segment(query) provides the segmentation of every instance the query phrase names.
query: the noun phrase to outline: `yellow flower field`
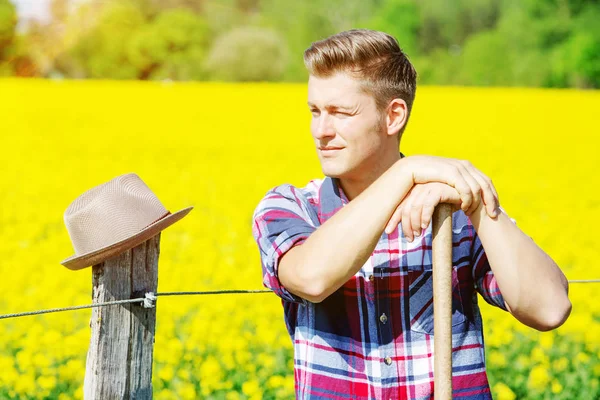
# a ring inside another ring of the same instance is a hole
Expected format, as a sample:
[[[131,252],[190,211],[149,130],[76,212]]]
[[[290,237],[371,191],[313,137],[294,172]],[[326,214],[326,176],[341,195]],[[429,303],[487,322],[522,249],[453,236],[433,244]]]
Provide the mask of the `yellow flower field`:
[[[62,218],[69,203],[85,190],[125,173],[137,172],[171,212],[193,204],[192,214],[162,233],[158,291],[262,289],[259,255],[251,234],[251,212],[269,188],[285,182],[301,185],[321,174],[308,128],[305,85],[267,84],[174,84],[127,82],[0,80],[0,161],[0,314],[91,303],[91,269],[72,272],[58,263],[73,252]],[[600,92],[559,90],[450,88],[423,87],[418,90],[415,108],[400,148],[406,154],[434,154],[468,159],[494,180],[503,207],[518,224],[559,263],[570,279],[600,279],[600,248],[596,234],[600,223],[597,111],[600,107]],[[158,300],[153,383],[155,399],[293,399],[292,353],[279,300],[272,294],[164,297]],[[574,310],[567,324],[553,332],[540,334],[521,325],[506,313],[484,305],[486,349],[490,381],[496,399],[600,399],[600,303],[597,296],[600,284],[572,284],[569,292]],[[0,399],[81,398],[91,310],[0,320]]]

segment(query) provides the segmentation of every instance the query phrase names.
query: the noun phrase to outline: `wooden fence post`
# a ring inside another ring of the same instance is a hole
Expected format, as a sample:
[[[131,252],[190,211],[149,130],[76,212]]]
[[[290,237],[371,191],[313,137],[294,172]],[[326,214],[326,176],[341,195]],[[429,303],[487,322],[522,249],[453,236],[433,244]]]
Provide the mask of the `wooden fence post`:
[[[145,308],[137,302],[119,305],[93,308],[91,323],[91,340],[87,356],[84,389],[84,399],[89,400],[112,399],[152,399],[152,369],[156,316],[156,308]],[[158,277],[158,261],[160,249],[160,233],[140,245],[93,267],[93,303],[142,297],[148,292],[156,293]]]

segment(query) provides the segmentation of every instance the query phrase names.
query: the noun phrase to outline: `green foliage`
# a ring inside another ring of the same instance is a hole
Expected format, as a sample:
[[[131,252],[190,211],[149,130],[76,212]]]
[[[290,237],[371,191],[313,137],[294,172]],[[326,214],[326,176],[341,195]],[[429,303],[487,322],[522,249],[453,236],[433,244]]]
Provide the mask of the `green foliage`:
[[[264,28],[248,27],[240,27],[224,35],[216,40],[206,61],[205,66],[212,79],[230,81],[274,81],[280,79],[283,73],[287,59],[287,50],[284,43],[276,32]]]
[[[262,26],[272,27],[286,41],[291,57],[290,62],[285,70],[284,79],[288,80],[303,81],[308,77],[303,62],[303,52],[314,42],[341,31],[356,28],[368,28],[368,22],[376,8],[376,1],[354,0],[302,1],[261,0],[261,16],[259,20]]]
[[[431,49],[442,47],[461,46],[469,36],[478,32],[493,28],[499,16],[500,0],[458,0],[452,1],[438,0],[418,1],[411,1],[419,8],[420,18],[419,40],[420,44],[420,50],[426,52]]]
[[[417,55],[417,36],[420,24],[420,12],[415,2],[410,0],[399,0],[391,1],[387,0],[375,12],[373,19],[369,23],[371,29],[380,30],[384,31],[395,37],[398,41],[403,52],[409,55]]]
[[[153,18],[148,16],[147,10],[141,8],[134,2],[112,2],[105,8],[95,27],[85,34],[70,51],[70,55],[76,60],[86,76],[94,78],[127,79],[152,79],[197,80],[206,78],[201,67],[211,39],[209,27],[202,17],[186,9],[173,9],[159,13]]]
[[[145,21],[142,12],[130,2],[112,2],[109,7],[105,8],[95,27],[82,37],[72,51],[72,55],[79,63],[88,77],[100,79],[104,78],[113,79],[133,79],[138,78],[138,72],[129,55],[128,47],[134,34],[142,27]]]
[[[206,79],[306,81],[307,75],[303,62],[303,52],[314,42],[341,31],[356,28],[369,28],[387,32],[397,38],[401,47],[415,65],[420,83],[442,85],[491,85],[600,88],[600,3],[596,0],[432,0],[324,0],[304,1],[270,0],[230,0],[208,1],[183,0],[88,0],[79,6],[82,18],[67,15],[66,0],[53,0],[52,14],[58,24],[66,24],[66,32],[51,24],[41,28],[49,33],[41,36],[39,30],[32,30],[29,37],[47,38],[45,45],[31,47],[32,58],[44,65],[43,72],[61,70],[66,76],[119,79],[153,79],[198,80]],[[0,60],[5,43],[13,42],[15,21],[14,8],[7,0],[0,0]],[[238,32],[250,32],[256,43],[251,42]],[[236,62],[245,67],[232,67]]]
[[[14,5],[8,0],[0,0],[0,61],[1,61],[9,46],[13,43],[15,35],[15,30],[17,22],[17,18]]]
[[[128,56],[132,63],[138,69],[138,76],[143,79],[197,80],[205,78],[201,67],[210,42],[208,25],[201,17],[183,9],[175,9],[159,14],[155,20],[145,25],[131,37],[128,47]]]

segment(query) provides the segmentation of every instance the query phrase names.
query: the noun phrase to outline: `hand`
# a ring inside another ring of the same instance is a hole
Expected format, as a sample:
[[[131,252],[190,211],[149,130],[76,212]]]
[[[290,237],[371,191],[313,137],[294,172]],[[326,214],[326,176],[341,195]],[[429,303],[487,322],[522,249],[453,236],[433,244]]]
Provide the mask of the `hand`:
[[[469,161],[431,156],[411,156],[400,159],[400,170],[406,168],[412,175],[413,184],[423,184],[433,182],[438,182],[446,184],[456,189],[461,199],[460,208],[468,215],[475,211],[483,200],[487,214],[494,219],[499,213],[499,204],[498,195],[491,179],[475,168]]]
[[[402,222],[402,229],[406,238],[411,242],[424,230],[429,226],[436,206],[441,203],[448,203],[452,204],[453,212],[460,210],[461,198],[457,190],[448,185],[436,182],[424,184],[418,184],[413,187],[409,193],[402,201],[396,209],[385,228],[385,232],[389,234],[393,232],[400,222]]]

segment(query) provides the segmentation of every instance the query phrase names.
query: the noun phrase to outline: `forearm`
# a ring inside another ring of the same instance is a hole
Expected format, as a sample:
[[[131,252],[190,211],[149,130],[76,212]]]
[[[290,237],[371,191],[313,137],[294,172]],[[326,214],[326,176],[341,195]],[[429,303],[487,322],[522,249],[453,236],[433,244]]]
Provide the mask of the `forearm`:
[[[357,197],[347,204],[309,236],[305,242],[294,251],[293,256],[286,260],[286,266],[280,269],[280,278],[289,290],[314,302],[322,301],[349,280],[364,264],[370,256],[380,238],[385,226],[396,207],[413,186],[412,174],[403,170],[400,160],[383,174]]]
[[[481,207],[471,215],[471,220],[484,247],[489,263],[505,301],[512,314],[521,322],[539,330],[548,330],[560,326],[566,319],[570,312],[571,306],[568,296],[568,283],[563,273],[553,260],[510,220],[505,213],[501,213],[497,219],[490,218]]]

